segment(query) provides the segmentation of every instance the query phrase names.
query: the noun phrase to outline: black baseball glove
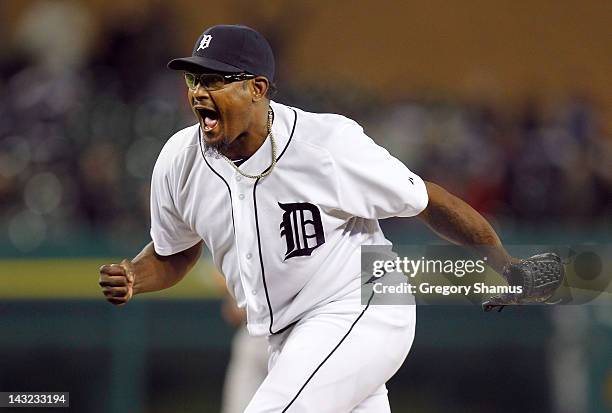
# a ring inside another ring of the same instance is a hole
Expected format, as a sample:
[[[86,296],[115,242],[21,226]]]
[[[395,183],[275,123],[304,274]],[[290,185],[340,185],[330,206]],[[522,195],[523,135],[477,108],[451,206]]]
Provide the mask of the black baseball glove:
[[[564,276],[564,267],[560,257],[556,254],[552,253],[545,253],[536,255],[505,267],[503,275],[510,286],[522,286],[522,293],[506,293],[494,296],[483,302],[482,304],[484,311],[490,311],[495,308],[499,308],[499,312],[507,305],[515,305],[539,303],[543,303],[548,301],[562,284]]]

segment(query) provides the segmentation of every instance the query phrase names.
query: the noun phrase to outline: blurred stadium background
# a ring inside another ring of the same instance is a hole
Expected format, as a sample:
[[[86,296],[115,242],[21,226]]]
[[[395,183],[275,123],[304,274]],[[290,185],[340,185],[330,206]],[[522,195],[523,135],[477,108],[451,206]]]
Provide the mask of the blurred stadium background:
[[[288,1],[228,0],[223,2],[130,0],[111,2],[99,0],[1,0],[0,5],[0,352],[0,391],[71,391],[71,410],[82,412],[218,412],[232,329],[219,317],[222,291],[212,279],[214,270],[205,255],[196,270],[175,288],[116,310],[104,302],[97,286],[97,268],[103,263],[134,255],[148,239],[148,184],[155,157],[170,134],[192,122],[181,76],[164,68],[170,57],[186,55],[203,28],[220,23],[242,23],[257,28],[271,41],[277,57],[278,101],[310,110],[342,113],[359,121],[373,138],[423,177],[446,186],[491,219],[506,242],[516,244],[610,244],[612,223],[612,2],[589,0],[511,2],[507,1]],[[521,412],[596,413],[612,411],[612,308],[604,306],[571,306],[553,308],[521,308],[486,316],[473,307],[421,307],[416,342],[404,367],[389,384],[393,412]],[[433,241],[434,237],[414,220],[392,220],[383,224],[391,241],[407,244]]]

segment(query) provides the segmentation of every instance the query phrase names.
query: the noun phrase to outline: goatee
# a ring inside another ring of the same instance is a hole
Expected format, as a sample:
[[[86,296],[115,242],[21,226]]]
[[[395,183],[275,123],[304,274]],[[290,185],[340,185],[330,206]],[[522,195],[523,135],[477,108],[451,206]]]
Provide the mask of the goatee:
[[[228,140],[225,136],[224,138],[214,143],[210,143],[206,142],[203,138],[202,140],[204,147],[204,152],[209,155],[214,156],[218,154],[222,154],[226,153],[230,145]]]

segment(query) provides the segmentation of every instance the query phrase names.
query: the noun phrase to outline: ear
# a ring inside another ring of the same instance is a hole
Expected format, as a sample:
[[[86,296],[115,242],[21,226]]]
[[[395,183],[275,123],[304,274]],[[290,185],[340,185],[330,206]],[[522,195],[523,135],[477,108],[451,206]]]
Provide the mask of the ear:
[[[258,76],[251,80],[251,86],[252,100],[255,102],[265,98],[269,87],[269,82],[267,78],[262,76]]]

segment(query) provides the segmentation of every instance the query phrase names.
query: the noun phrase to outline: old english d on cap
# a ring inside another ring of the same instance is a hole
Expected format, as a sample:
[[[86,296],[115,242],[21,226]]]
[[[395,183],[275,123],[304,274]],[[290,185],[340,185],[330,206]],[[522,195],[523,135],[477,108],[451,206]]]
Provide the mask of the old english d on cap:
[[[249,27],[240,25],[219,25],[206,29],[198,39],[194,46],[191,57],[173,59],[167,64],[170,69],[190,71],[196,73],[210,71],[233,73],[247,72],[251,74],[265,76],[271,83],[274,77],[275,67],[273,52],[268,42],[260,33]]]

